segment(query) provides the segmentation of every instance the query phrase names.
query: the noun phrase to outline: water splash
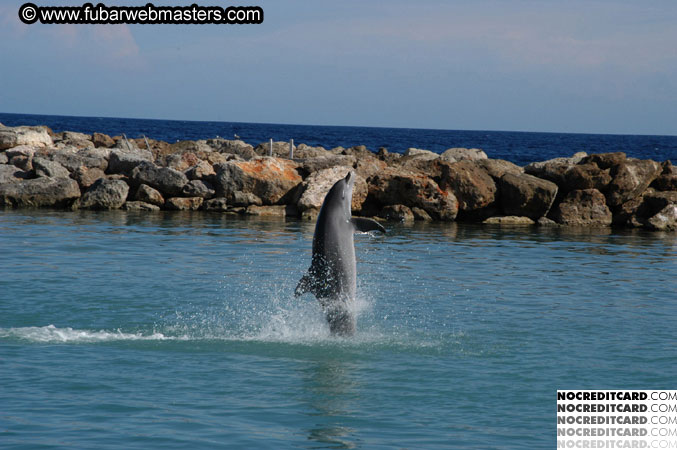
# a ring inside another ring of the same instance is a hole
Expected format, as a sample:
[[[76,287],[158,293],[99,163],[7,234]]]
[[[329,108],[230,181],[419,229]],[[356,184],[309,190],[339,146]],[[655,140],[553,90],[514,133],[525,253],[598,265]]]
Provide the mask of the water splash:
[[[186,339],[185,337],[167,336],[161,333],[155,332],[150,334],[136,333],[126,333],[119,330],[113,331],[98,330],[100,331],[74,329],[70,327],[62,328],[58,328],[51,324],[47,326],[36,327],[0,328],[0,338],[4,338],[25,340],[38,343],[92,343],[118,341],[134,341],[173,340]]]

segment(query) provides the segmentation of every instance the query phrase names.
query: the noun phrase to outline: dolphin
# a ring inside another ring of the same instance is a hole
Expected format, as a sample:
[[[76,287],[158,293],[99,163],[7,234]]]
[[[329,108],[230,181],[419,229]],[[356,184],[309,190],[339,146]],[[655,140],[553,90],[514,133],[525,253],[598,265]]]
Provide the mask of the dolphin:
[[[307,273],[300,280],[295,290],[295,297],[310,291],[315,295],[323,309],[333,335],[349,336],[355,333],[356,321],[354,313],[354,305],[356,289],[356,262],[354,246],[354,233],[378,230],[382,232],[386,231],[382,225],[372,219],[351,217],[351,206],[353,189],[356,175],[351,171],[346,176],[335,183],[325,197],[317,219],[312,246],[312,261]]]

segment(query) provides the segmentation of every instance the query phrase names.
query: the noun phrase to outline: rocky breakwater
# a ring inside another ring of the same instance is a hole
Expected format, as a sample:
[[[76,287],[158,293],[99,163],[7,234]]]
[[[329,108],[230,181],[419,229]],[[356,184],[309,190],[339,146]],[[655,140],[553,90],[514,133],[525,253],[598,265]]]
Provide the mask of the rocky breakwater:
[[[325,194],[334,182],[351,170],[357,174],[352,206],[355,214],[399,221],[466,221],[505,225],[575,226],[592,227],[639,227],[654,230],[677,230],[677,170],[671,163],[629,158],[623,153],[585,154],[539,162],[520,167],[507,161],[491,159],[479,149],[451,148],[441,154],[413,147],[402,155],[382,149],[375,153],[362,146],[328,149],[301,144],[294,148],[294,159],[288,159],[288,143],[274,142],[272,156],[267,142],[256,147],[239,140],[213,139],[172,143],[142,139],[129,140],[97,133],[91,135],[73,132],[54,133],[47,127],[0,127],[0,207],[50,207],[74,209],[178,210],[202,210],[233,214],[287,216],[311,219],[317,216]]]

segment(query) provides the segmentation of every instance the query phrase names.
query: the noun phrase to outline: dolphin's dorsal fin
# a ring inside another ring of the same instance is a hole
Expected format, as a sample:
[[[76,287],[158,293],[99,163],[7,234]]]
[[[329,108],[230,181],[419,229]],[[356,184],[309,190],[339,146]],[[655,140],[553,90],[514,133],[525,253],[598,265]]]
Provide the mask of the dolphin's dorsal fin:
[[[353,225],[356,231],[363,232],[376,231],[380,231],[384,233],[386,232],[385,228],[381,224],[376,221],[372,219],[357,217],[351,218],[351,222]]]

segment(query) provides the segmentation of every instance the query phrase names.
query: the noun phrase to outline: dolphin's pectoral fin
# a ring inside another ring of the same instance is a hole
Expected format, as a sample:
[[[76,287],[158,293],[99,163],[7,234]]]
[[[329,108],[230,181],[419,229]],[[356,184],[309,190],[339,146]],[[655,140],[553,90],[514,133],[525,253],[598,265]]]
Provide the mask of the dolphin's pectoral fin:
[[[312,292],[313,288],[313,284],[314,284],[312,276],[309,274],[305,274],[300,280],[295,290],[295,296],[297,297],[307,292]]]
[[[381,224],[376,221],[372,219],[365,218],[361,218],[351,218],[351,222],[353,225],[356,231],[364,232],[375,231],[380,231],[384,233],[386,232],[385,228]]]

